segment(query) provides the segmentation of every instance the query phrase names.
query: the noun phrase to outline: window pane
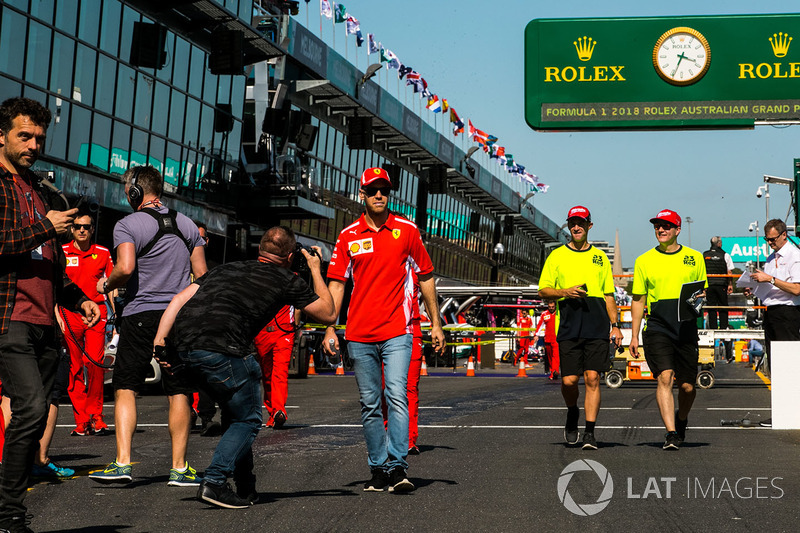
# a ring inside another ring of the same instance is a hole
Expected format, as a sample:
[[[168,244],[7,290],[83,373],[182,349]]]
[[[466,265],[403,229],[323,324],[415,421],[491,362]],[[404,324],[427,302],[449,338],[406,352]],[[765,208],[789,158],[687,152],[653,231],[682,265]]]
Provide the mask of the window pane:
[[[5,95],[17,95],[21,93],[21,84],[5,77],[0,74],[0,94]]]
[[[139,165],[147,164],[146,156],[148,149],[148,145],[149,135],[144,131],[134,128],[131,141],[130,161]]]
[[[200,146],[206,149],[206,151],[210,151],[213,146],[213,122],[214,114],[213,109],[209,106],[203,105],[201,120],[200,125],[199,142]]]
[[[186,98],[184,94],[174,89],[172,91],[169,118],[169,131],[168,135],[171,139],[182,140],[185,105]]]
[[[134,94],[136,75],[135,71],[121,63],[118,66],[119,71],[116,89],[115,117],[125,120],[130,121],[133,113]]]
[[[100,169],[107,172],[109,167],[110,153],[111,129],[112,124],[112,120],[96,112],[93,116],[92,142],[90,154],[90,166]]]
[[[129,7],[125,6],[123,9],[123,19],[121,25],[121,30],[120,41],[122,44],[120,51],[119,57],[127,62],[130,58],[130,44],[132,40],[134,22],[139,21],[140,17],[138,13],[133,10]]]
[[[36,0],[31,3],[30,10],[30,14],[42,20],[47,23],[52,23],[55,0]],[[27,3],[26,1],[21,3]]]
[[[28,0],[6,0],[5,3],[19,8],[24,11],[27,11],[28,7]]]
[[[22,53],[8,53],[7,51],[17,48],[20,43],[25,43],[26,19],[22,16],[8,9],[3,10],[2,25],[0,28],[0,49],[7,52],[0,53],[0,72],[22,79],[24,59],[26,55]]]
[[[30,25],[26,52],[25,55],[27,57],[25,73],[25,79],[33,84],[43,88],[47,87],[47,82],[48,70],[43,67],[41,59],[49,57],[50,51],[51,30],[38,23],[31,21]]]
[[[83,45],[78,44],[77,48],[75,72],[75,80],[72,97],[76,101],[85,103],[87,105],[92,105],[93,89],[94,85],[95,73],[96,52]]]
[[[244,76],[233,76],[233,84],[231,96],[232,113],[234,117],[241,119],[246,88],[245,84],[246,82]]]
[[[216,103],[230,103],[230,96],[231,80],[232,76],[220,76],[219,78],[217,100],[216,98]],[[239,112],[237,109],[237,113]]]
[[[55,26],[71,35],[75,33],[75,30],[77,18],[77,12],[73,2],[64,2],[64,1],[57,3],[56,8]]]
[[[187,90],[188,72],[190,67],[189,62],[190,47],[187,42],[180,38],[176,38],[175,45],[175,49],[173,57],[174,68],[173,73],[173,85],[183,90]]]
[[[166,141],[161,138],[151,134],[148,158],[148,163],[152,165],[160,171],[163,176],[164,168],[164,156]]]
[[[116,56],[119,49],[120,27],[120,22],[122,6],[119,2],[106,0],[103,6],[103,13],[101,25],[100,40],[100,48],[109,53]]]
[[[191,62],[189,74],[189,79],[188,92],[199,97],[201,94],[204,74],[205,58],[203,51],[195,47],[192,47],[191,52]]]
[[[109,114],[113,113],[114,96],[116,79],[116,61],[103,54],[99,54],[96,87],[96,95],[95,107]]]
[[[79,38],[84,40],[92,45],[97,46],[98,42],[98,35],[100,22],[101,4],[100,0],[81,0],[80,5],[80,12],[78,34]]]
[[[185,126],[183,138],[184,143],[190,146],[197,147],[198,131],[199,126],[201,105],[199,101],[193,98],[188,98],[187,101]]]
[[[170,83],[172,79],[172,71],[175,65],[174,57],[175,49],[175,36],[173,33],[167,32],[165,38],[165,42],[164,46],[167,53],[168,60],[165,66],[160,69],[155,69],[156,77],[161,80]]]
[[[150,121],[154,79],[142,73],[138,73],[137,78],[135,103],[134,114],[135,118],[134,123],[139,126],[145,128],[150,128]]]
[[[115,120],[113,128],[112,152],[109,171],[114,174],[123,174],[129,165],[129,155],[131,128],[128,126]]]
[[[50,65],[51,70],[49,86],[50,90],[66,97],[71,97],[72,79],[72,72],[74,52],[74,41],[57,33],[54,35],[53,48],[53,53]]]
[[[177,189],[180,174],[181,158],[181,150],[180,146],[174,143],[168,142],[163,174],[164,178],[165,190],[169,192],[175,192]]]
[[[211,71],[205,68],[204,73],[205,80],[203,90],[203,100],[207,103],[214,104],[217,102],[216,98],[218,79],[219,77],[209,72]]]
[[[69,144],[68,161],[76,163],[86,166],[88,164],[89,146],[89,138],[91,114],[87,109],[77,105],[72,107],[72,113],[70,118],[69,127],[70,131],[69,136]]]
[[[47,133],[45,153],[53,157],[66,160],[66,152],[68,132],[68,119],[70,111],[70,106],[69,102],[57,97],[51,96],[48,101],[48,108],[51,112],[53,118]],[[3,88],[0,84],[0,92]]]
[[[165,136],[167,133],[167,123],[169,110],[170,96],[170,90],[168,86],[158,81],[156,83],[155,97],[153,107],[152,126],[152,130]]]

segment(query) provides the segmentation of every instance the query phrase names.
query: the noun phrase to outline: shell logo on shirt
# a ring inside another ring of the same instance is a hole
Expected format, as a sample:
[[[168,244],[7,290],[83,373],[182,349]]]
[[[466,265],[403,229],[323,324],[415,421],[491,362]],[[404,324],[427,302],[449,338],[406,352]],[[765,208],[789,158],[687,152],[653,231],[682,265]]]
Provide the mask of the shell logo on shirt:
[[[91,254],[92,259],[95,260],[98,258],[98,254],[92,253],[94,254]]]
[[[78,267],[79,265],[79,258],[77,257],[67,257],[67,265],[65,266],[72,267]]]
[[[393,237],[396,239],[397,239],[400,237],[401,233],[400,229],[393,229],[392,232]]]
[[[349,249],[351,256],[360,255],[366,253],[374,253],[373,241],[372,237],[360,240],[351,242]]]

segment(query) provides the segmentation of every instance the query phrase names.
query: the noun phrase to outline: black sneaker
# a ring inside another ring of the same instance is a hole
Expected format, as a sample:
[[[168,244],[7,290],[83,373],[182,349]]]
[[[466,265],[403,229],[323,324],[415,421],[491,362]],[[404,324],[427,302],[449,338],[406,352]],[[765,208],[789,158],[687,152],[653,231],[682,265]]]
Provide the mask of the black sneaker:
[[[759,422],[759,425],[762,427],[766,427],[771,428],[772,426],[772,420],[773,419],[769,418]]]
[[[371,470],[372,477],[364,486],[364,491],[381,492],[386,488],[389,482],[388,475],[384,470],[377,468]]]
[[[681,443],[685,441],[686,435],[686,431],[688,424],[688,420],[680,420],[678,416],[678,412],[676,410],[675,417],[675,423],[676,431],[681,441]]]
[[[273,424],[274,429],[279,429],[281,428],[286,424],[287,416],[285,412],[278,410],[273,416],[274,426]]]
[[[415,445],[413,446],[411,446],[408,451],[408,455],[420,455],[420,448]]]
[[[583,436],[583,440],[582,449],[585,450],[598,450],[598,445],[593,433],[594,432],[585,432]]]
[[[249,507],[251,502],[237,495],[231,488],[230,484],[226,483],[222,485],[214,485],[203,479],[198,490],[197,497],[199,500],[207,502],[220,507],[231,509],[240,509]]]
[[[401,467],[394,467],[389,473],[389,492],[398,493],[407,493],[415,490],[415,486],[407,477],[406,471]]]
[[[212,420],[202,420],[200,436],[205,437],[211,437],[218,436],[222,434],[222,428],[220,423],[216,421]]]
[[[33,530],[27,527],[30,522],[32,515],[19,514],[17,515],[0,518],[0,533],[33,533]]]
[[[665,441],[662,447],[665,450],[678,450],[681,444],[681,440],[677,432],[672,432],[666,433]]]

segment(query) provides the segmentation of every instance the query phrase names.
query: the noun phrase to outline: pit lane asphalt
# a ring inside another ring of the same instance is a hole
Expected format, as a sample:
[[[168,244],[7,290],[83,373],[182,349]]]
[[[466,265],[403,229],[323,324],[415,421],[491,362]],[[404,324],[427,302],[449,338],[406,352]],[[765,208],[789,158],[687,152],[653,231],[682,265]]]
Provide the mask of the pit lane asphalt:
[[[562,432],[565,411],[557,383],[549,382],[536,367],[527,379],[515,378],[516,371],[506,364],[495,370],[479,370],[476,378],[463,377],[464,370],[434,369],[421,381],[420,456],[409,456],[409,476],[418,488],[412,494],[365,493],[360,489],[368,477],[355,378],[322,375],[290,381],[289,420],[284,430],[262,429],[254,445],[260,502],[245,511],[216,509],[195,500],[195,489],[167,487],[170,447],[166,424],[166,398],[148,394],[139,400],[139,429],[134,440],[133,484],[104,486],[86,478],[90,471],[103,467],[114,458],[114,436],[71,437],[72,419],[69,405],[62,406],[51,452],[53,460],[78,470],[76,477],[58,482],[41,482],[33,486],[26,499],[34,531],[84,532],[283,531],[528,531],[537,529],[556,531],[797,531],[800,505],[800,431],[720,427],[720,419],[769,418],[770,392],[745,364],[720,365],[716,368],[717,385],[698,392],[685,445],[675,453],[661,450],[664,434],[656,407],[654,382],[627,382],[617,391],[602,387],[602,407],[596,432],[601,448],[592,452],[564,446]],[[209,463],[217,439],[192,434],[189,446],[189,462],[200,471]],[[113,422],[113,407],[106,405],[106,420]]]

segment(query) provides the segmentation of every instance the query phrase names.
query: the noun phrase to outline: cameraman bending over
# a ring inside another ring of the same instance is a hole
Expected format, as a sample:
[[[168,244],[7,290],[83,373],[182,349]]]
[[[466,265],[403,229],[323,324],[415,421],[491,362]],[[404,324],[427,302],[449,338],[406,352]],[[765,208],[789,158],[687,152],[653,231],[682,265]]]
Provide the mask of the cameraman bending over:
[[[292,305],[325,324],[332,323],[336,318],[333,300],[321,276],[319,250],[313,255],[301,250],[311,270],[314,290],[290,269],[297,239],[291,229],[282,226],[269,229],[261,239],[258,261],[235,262],[219,266],[175,296],[161,319],[154,343],[154,352],[161,351],[155,347],[165,346],[167,335],[178,352],[177,357],[171,360],[168,355],[160,357],[160,362],[167,368],[178,372],[176,365],[187,366],[190,377],[197,380],[221,406],[226,426],[198,492],[198,499],[226,508],[245,508],[257,500],[253,467],[252,444],[262,423],[260,388],[261,369],[250,349],[254,338],[284,305]],[[237,491],[233,492],[226,479],[233,475]]]

